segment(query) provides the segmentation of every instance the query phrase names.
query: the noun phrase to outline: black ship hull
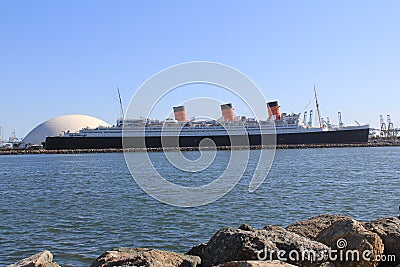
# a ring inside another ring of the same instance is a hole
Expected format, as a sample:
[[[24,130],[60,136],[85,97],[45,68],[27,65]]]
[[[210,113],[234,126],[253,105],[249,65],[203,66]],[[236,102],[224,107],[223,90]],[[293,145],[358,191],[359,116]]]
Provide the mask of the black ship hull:
[[[276,135],[276,145],[302,145],[325,144],[359,144],[368,142],[369,128],[361,128],[359,129],[351,129],[330,131],[310,132],[284,133]],[[74,149],[108,149],[112,148],[119,149],[123,148],[122,137],[90,137],[84,136],[66,137],[58,136],[46,138],[45,148],[49,150]],[[231,138],[227,135],[221,136],[179,136],[179,147],[198,147],[201,141],[207,138],[212,139],[217,147],[227,146],[231,146]],[[154,148],[169,147],[164,144],[172,144],[173,140],[164,142],[169,137],[163,137],[163,145],[160,137],[145,137],[146,148]],[[143,138],[135,137],[128,137],[124,140],[125,148],[143,148]],[[232,141],[236,145],[261,146],[261,135],[249,135],[247,145]],[[263,139],[264,142],[274,136],[263,136],[267,139]]]

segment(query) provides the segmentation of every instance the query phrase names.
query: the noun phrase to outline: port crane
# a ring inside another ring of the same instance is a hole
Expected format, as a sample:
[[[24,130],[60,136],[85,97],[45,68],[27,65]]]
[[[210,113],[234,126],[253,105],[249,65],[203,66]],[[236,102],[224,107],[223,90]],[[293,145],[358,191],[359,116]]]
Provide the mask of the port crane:
[[[386,122],[384,119],[383,115],[380,115],[380,136],[381,138],[390,139],[396,139],[398,134],[400,131],[400,129],[394,127],[394,124],[391,119],[391,116],[389,115],[386,116]]]

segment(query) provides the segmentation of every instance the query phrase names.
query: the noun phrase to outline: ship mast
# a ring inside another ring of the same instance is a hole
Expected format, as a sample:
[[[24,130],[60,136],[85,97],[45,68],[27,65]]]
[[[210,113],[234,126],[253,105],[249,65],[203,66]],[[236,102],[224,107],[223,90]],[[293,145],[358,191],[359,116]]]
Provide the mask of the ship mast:
[[[318,100],[317,95],[316,89],[314,84],[314,86],[315,99],[317,112],[319,122],[320,128],[323,128],[322,121],[320,113]]]
[[[121,97],[120,92],[118,86],[117,89],[119,98],[121,113],[121,114],[122,117],[120,118],[124,119],[124,111]]]

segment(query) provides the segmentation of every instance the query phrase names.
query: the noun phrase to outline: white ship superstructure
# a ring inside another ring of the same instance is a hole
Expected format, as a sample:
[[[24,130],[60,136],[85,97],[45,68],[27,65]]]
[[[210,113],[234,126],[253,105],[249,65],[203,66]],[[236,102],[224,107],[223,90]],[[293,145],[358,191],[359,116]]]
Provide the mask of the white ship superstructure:
[[[253,118],[247,118],[243,116],[235,116],[231,103],[221,105],[222,118],[215,120],[187,120],[185,106],[174,107],[174,119],[159,120],[146,118],[130,119],[118,119],[116,125],[110,127],[84,128],[77,132],[65,132],[62,136],[46,137],[46,149],[92,149],[115,148],[131,148],[160,148],[166,146],[193,147],[198,147],[201,141],[207,138],[212,140],[216,146],[233,146],[240,145],[261,146],[273,144],[283,145],[298,144],[342,144],[367,143],[369,131],[369,125],[344,127],[343,124],[334,126],[321,120],[320,127],[313,127],[312,123],[300,122],[300,114],[280,113],[280,107],[277,101],[268,103],[268,120],[258,121]],[[269,140],[270,144],[265,144],[263,140]],[[249,142],[244,142],[245,138]]]

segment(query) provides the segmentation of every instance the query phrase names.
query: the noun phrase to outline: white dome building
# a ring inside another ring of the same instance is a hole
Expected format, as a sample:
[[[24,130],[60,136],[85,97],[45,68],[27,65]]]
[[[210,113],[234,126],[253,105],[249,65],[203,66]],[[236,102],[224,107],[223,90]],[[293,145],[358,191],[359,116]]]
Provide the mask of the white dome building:
[[[104,121],[94,117],[85,115],[75,114],[65,115],[53,118],[42,123],[29,132],[22,141],[23,144],[39,145],[46,141],[45,140],[47,136],[58,136],[67,131],[76,132],[80,130],[85,127],[94,128],[101,126],[109,127],[110,125]]]

